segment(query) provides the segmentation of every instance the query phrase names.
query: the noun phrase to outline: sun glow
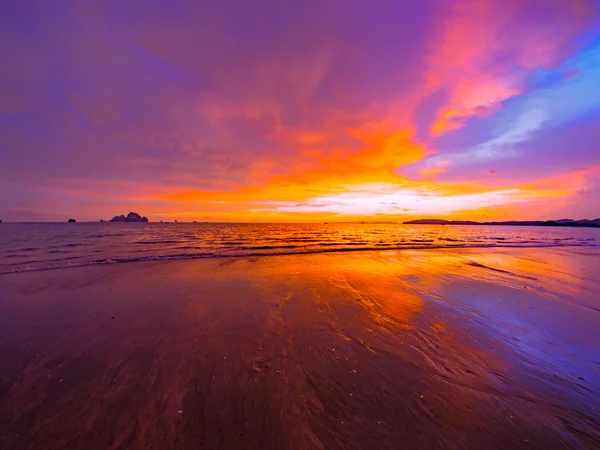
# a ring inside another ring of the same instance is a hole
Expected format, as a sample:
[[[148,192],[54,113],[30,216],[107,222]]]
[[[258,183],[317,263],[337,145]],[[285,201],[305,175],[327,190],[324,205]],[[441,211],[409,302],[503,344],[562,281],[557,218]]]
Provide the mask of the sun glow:
[[[476,210],[488,206],[504,205],[520,201],[517,196],[521,192],[517,189],[512,189],[471,194],[460,194],[442,195],[436,192],[399,188],[393,185],[370,185],[352,186],[345,193],[317,197],[301,202],[274,202],[275,209],[279,211],[308,213],[323,212],[352,216],[365,215],[424,215],[439,214],[444,215],[464,211]]]

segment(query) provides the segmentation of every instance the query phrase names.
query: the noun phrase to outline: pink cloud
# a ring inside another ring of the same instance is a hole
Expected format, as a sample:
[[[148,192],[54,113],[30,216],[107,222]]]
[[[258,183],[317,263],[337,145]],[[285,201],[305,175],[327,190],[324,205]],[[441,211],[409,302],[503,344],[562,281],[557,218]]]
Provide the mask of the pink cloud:
[[[545,2],[513,0],[504,1],[488,0],[467,0],[456,2],[451,2],[444,8],[438,32],[434,38],[427,59],[425,74],[425,88],[428,93],[442,88],[449,92],[449,102],[439,109],[436,120],[431,129],[432,135],[438,135],[461,127],[464,118],[493,108],[503,101],[522,92],[524,76],[533,69],[550,66],[564,58],[572,50],[571,43],[580,30],[592,22],[593,3],[588,0],[575,0],[567,2],[555,0]]]

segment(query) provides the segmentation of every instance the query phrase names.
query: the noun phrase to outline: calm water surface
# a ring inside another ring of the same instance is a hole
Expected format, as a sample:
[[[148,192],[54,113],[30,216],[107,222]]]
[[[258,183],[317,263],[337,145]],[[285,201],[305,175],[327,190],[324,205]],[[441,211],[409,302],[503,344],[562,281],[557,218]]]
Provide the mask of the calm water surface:
[[[458,247],[531,247],[557,246],[596,246],[600,238],[600,229],[575,228],[411,225],[389,224],[279,224],[133,223],[29,223],[25,224],[5,223],[0,226],[0,273],[8,273],[51,268],[148,260],[200,258],[370,250]]]

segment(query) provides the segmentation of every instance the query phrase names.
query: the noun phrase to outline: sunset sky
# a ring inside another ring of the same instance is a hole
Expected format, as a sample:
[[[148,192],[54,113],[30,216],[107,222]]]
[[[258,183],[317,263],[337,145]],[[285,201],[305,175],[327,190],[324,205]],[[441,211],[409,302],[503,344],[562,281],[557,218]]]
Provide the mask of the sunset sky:
[[[153,220],[252,221],[331,221],[358,220],[399,221],[428,217],[482,220],[600,218],[600,2],[595,0],[457,0],[145,1],[3,1],[0,10],[0,219],[7,221],[100,220],[135,210]]]

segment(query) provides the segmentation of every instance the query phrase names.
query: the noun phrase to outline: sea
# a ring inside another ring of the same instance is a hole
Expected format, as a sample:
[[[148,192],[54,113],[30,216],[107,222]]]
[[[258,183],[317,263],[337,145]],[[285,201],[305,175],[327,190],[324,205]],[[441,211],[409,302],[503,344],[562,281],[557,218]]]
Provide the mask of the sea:
[[[337,223],[305,224],[191,223],[97,223],[0,223],[0,273],[8,273],[65,268],[76,266],[127,263],[141,261],[239,257],[334,252],[395,250],[402,249],[488,247],[533,247],[596,246],[600,241],[600,229],[592,228],[497,226],[425,225]]]

